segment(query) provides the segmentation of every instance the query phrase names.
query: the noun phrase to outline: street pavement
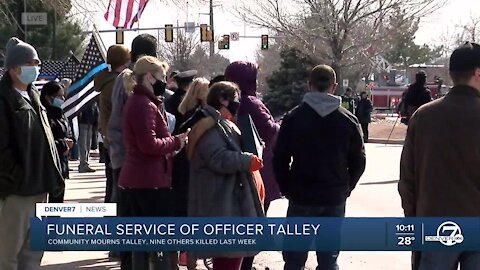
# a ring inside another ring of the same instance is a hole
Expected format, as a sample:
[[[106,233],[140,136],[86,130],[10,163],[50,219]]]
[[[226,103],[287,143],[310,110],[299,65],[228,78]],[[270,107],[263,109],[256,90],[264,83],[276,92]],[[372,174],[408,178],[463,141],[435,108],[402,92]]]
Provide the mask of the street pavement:
[[[356,188],[347,202],[347,217],[401,217],[403,213],[401,208],[400,199],[397,190],[397,185],[399,177],[399,161],[402,148],[400,145],[366,144],[367,166],[366,171]],[[409,269],[410,256],[409,252],[341,252],[339,259],[340,269],[367,270],[379,270],[383,269],[394,270],[402,270]],[[46,252],[42,262],[42,269],[51,270],[90,269],[94,270],[109,269],[119,269],[118,262],[108,260],[107,252]],[[92,173],[79,174],[71,171],[71,179],[67,180],[66,202],[103,202],[105,183],[103,164],[94,159],[91,164],[98,172]],[[280,270],[284,268],[281,252],[262,252],[255,259],[254,265],[258,270],[267,267],[272,270]],[[288,206],[288,200],[282,199],[273,202],[267,216],[278,217],[284,217]],[[316,263],[315,252],[310,252],[306,267],[308,269],[315,269]],[[77,169],[78,163],[73,161],[70,168]],[[200,261],[198,265],[199,269],[205,269]],[[362,233],[360,228],[358,234]]]

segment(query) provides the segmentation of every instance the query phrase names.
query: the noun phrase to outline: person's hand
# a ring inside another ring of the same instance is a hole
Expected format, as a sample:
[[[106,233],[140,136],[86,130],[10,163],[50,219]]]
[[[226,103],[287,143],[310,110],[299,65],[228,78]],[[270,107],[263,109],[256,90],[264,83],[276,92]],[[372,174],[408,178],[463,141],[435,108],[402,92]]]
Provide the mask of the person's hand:
[[[72,149],[74,143],[72,139],[66,138],[68,139],[65,139],[68,149]]]
[[[253,172],[259,170],[263,167],[263,160],[262,160],[258,157],[256,155],[252,155],[250,162],[250,171]]]
[[[188,136],[190,132],[191,129],[188,129],[186,132],[178,135],[177,136],[180,140],[181,144],[181,148],[183,148],[188,142]]]

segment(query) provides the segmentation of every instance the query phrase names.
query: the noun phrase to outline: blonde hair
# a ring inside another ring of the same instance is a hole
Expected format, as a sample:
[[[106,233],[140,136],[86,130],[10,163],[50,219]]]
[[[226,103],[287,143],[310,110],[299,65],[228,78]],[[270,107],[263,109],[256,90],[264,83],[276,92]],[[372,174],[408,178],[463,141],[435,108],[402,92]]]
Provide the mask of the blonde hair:
[[[160,71],[166,74],[169,67],[167,63],[161,61],[155,57],[149,56],[143,56],[137,60],[134,66],[134,70],[126,70],[122,73],[123,83],[125,90],[128,94],[132,92],[136,84],[143,82],[143,78],[145,74],[150,73],[155,73]]]
[[[199,93],[202,92],[208,92],[209,88],[209,82],[210,81],[205,78],[196,78],[192,83],[183,99],[178,108],[178,111],[183,115],[184,115],[188,112],[196,108],[199,104],[199,102],[197,98]],[[206,96],[205,94],[205,100],[206,98],[207,94]]]

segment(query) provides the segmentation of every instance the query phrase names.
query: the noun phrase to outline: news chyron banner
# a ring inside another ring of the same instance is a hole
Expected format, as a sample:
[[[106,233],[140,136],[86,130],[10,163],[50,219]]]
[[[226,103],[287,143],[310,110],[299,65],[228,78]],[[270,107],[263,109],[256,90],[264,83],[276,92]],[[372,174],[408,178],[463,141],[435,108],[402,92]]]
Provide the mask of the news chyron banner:
[[[30,242],[32,250],[55,251],[174,251],[180,250],[194,251],[344,251],[480,251],[480,218],[234,218],[230,217],[216,218],[130,218],[116,217],[116,204],[37,204],[37,217],[31,220]]]

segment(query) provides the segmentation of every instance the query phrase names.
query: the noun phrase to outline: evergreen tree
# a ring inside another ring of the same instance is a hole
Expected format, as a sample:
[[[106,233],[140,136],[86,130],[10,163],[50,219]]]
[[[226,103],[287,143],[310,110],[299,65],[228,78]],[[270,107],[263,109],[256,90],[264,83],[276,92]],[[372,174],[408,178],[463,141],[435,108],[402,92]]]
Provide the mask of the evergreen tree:
[[[393,34],[387,41],[386,43],[390,45],[385,49],[385,59],[400,69],[406,69],[409,65],[416,64],[430,64],[441,56],[441,47],[428,46],[427,44],[421,45],[414,44],[415,36],[419,28],[420,19],[412,19],[408,20],[403,12],[400,9],[396,16],[390,17],[390,23]]]
[[[282,60],[279,69],[272,74],[267,80],[268,90],[264,95],[264,101],[271,111],[273,115],[278,116],[292,109],[300,103],[307,88],[307,83],[310,72],[314,65],[314,61],[310,58],[301,54],[300,51],[294,48],[283,48],[280,54]]]
[[[28,1],[26,8],[27,12],[47,12],[48,21],[47,25],[28,25],[26,39],[28,43],[35,47],[41,60],[66,60],[70,55],[70,51],[76,53],[82,49],[82,43],[85,37],[79,24],[66,17],[65,13],[58,13],[50,8],[45,6],[43,1]],[[3,17],[0,21],[0,55],[4,55],[5,51],[5,46],[10,37],[15,36],[21,36],[17,24],[18,18],[8,17]],[[0,5],[0,13],[9,14],[18,9],[18,3],[13,2]],[[54,36],[55,31],[56,35]]]

